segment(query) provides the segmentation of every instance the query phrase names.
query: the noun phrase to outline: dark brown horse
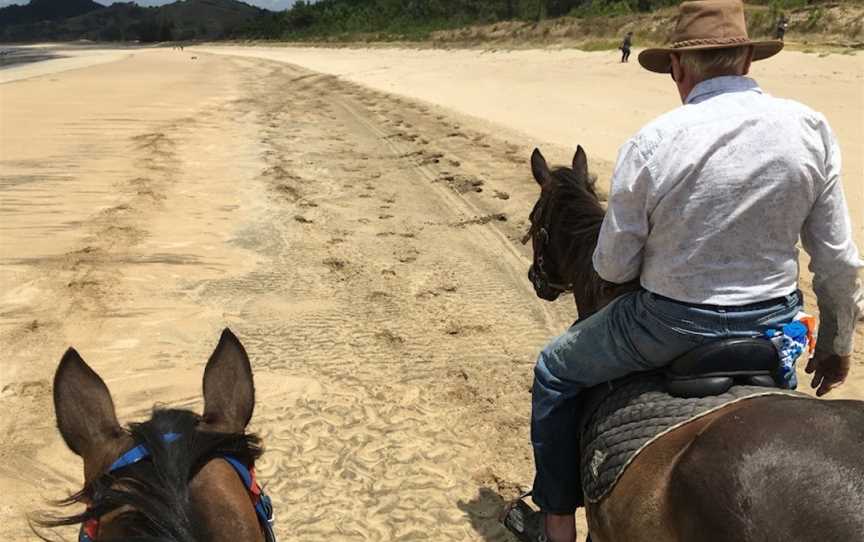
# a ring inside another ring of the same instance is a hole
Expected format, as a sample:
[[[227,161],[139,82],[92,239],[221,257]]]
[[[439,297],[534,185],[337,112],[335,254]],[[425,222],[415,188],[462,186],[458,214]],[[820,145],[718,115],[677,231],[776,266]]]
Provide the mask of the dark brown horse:
[[[258,542],[273,538],[268,522],[269,500],[258,495],[260,490],[252,475],[255,460],[261,455],[258,437],[244,432],[254,409],[254,388],[250,362],[240,341],[227,328],[205,367],[203,378],[204,414],[200,415],[184,410],[156,410],[149,421],[123,429],[117,420],[111,395],[105,383],[83,360],[74,349],[69,349],[61,360],[54,379],[54,399],[58,428],[68,447],[84,460],[84,488],[61,504],[84,504],[87,510],[79,514],[36,520],[37,524],[48,527],[82,524],[80,541],[159,541]]]
[[[756,398],[731,405],[674,430],[648,446],[630,465],[607,498],[586,508],[592,542],[781,542],[864,541],[864,401],[833,401],[776,395]],[[550,169],[538,150],[532,157],[532,172],[542,191],[532,212],[529,238],[533,241],[534,261],[529,274],[540,298],[553,299],[565,291],[573,290],[580,317],[586,317],[635,284],[618,286],[603,282],[593,269],[591,260],[604,214],[588,172],[586,154],[578,148],[571,168]]]
[[[591,260],[605,213],[599,202],[594,179],[588,173],[587,158],[580,146],[573,159],[572,169],[562,168],[551,171],[541,153],[536,148],[531,158],[532,173],[541,187],[541,194],[530,215],[531,227],[522,243],[532,240],[534,261],[529,270],[529,277],[539,298],[552,301],[567,292],[573,293],[580,318],[587,318],[619,295],[639,288],[638,282],[620,285],[613,284],[601,279],[594,269]],[[551,236],[553,228],[560,231],[557,235]]]

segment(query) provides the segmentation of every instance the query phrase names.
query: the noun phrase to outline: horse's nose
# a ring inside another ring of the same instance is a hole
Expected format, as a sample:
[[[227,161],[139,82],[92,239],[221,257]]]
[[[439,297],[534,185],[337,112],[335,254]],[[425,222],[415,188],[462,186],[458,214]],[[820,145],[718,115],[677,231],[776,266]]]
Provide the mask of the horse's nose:
[[[536,276],[534,265],[532,264],[529,268],[528,272],[528,276],[529,280],[532,284],[536,284],[535,280]]]

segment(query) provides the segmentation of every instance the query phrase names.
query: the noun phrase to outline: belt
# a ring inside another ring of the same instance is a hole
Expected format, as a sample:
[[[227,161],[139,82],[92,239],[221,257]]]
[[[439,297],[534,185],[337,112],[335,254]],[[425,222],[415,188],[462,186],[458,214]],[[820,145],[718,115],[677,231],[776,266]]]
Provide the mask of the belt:
[[[739,312],[752,311],[756,311],[782,304],[800,303],[803,299],[803,295],[800,290],[796,291],[788,295],[744,305],[728,306],[721,305],[703,304],[680,301],[651,292],[649,292],[652,298],[685,306],[700,309],[712,311]]]

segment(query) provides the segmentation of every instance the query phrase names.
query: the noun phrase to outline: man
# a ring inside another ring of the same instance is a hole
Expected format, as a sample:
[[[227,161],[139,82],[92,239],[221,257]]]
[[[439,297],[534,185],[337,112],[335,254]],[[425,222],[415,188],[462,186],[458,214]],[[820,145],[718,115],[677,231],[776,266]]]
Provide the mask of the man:
[[[621,63],[629,62],[629,57],[631,52],[632,42],[632,36],[634,32],[630,31],[626,33],[621,46],[622,56]]]
[[[535,368],[531,430],[536,472],[532,498],[542,511],[525,523],[537,526],[537,532],[516,532],[523,540],[575,541],[574,511],[582,502],[577,444],[572,431],[578,417],[571,400],[586,388],[636,372],[659,368],[704,342],[720,338],[755,335],[793,320],[803,303],[798,288],[798,238],[809,253],[820,314],[819,338],[814,357],[806,368],[820,397],[843,383],[848,374],[860,296],[858,270],[863,267],[854,244],[840,176],[840,149],[824,117],[797,102],[771,97],[746,76],[752,62],[773,56],[783,48],[780,41],[752,42],[747,35],[741,0],[699,0],[682,3],[671,48],[643,50],[638,62],[649,71],[670,74],[684,105],[651,122],[622,146],[613,176],[608,208],[593,260],[600,277],[617,284],[639,279],[644,290],[623,295],[602,310],[578,323],[543,349]]]
[[[788,27],[788,20],[784,13],[779,19],[775,31],[775,39],[784,40],[785,33]]]

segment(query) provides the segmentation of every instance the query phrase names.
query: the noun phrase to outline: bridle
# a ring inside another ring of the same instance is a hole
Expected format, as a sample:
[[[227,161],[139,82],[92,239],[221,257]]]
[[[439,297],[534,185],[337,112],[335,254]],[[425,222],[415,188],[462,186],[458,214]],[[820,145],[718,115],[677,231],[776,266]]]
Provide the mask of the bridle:
[[[249,468],[237,458],[228,454],[220,454],[215,456],[223,459],[229,463],[241,479],[249,494],[265,538],[265,542],[276,542],[274,527],[274,514],[271,499],[263,491],[256,478],[254,467]],[[150,452],[146,446],[141,444],[124,453],[108,468],[108,474],[150,458]],[[96,542],[99,528],[99,518],[92,518],[83,523],[79,532],[78,542]],[[181,438],[179,433],[165,433],[161,436],[165,443],[169,444]]]
[[[538,293],[546,291],[553,292],[557,295],[573,291],[573,283],[568,283],[550,280],[550,275],[545,266],[546,262],[545,252],[550,243],[550,237],[549,230],[551,226],[551,213],[546,213],[546,204],[551,197],[545,199],[542,195],[531,215],[532,224],[522,241],[524,246],[529,240],[533,240],[533,263],[529,271],[529,277],[535,289]],[[539,227],[534,218],[535,214],[544,221]]]

